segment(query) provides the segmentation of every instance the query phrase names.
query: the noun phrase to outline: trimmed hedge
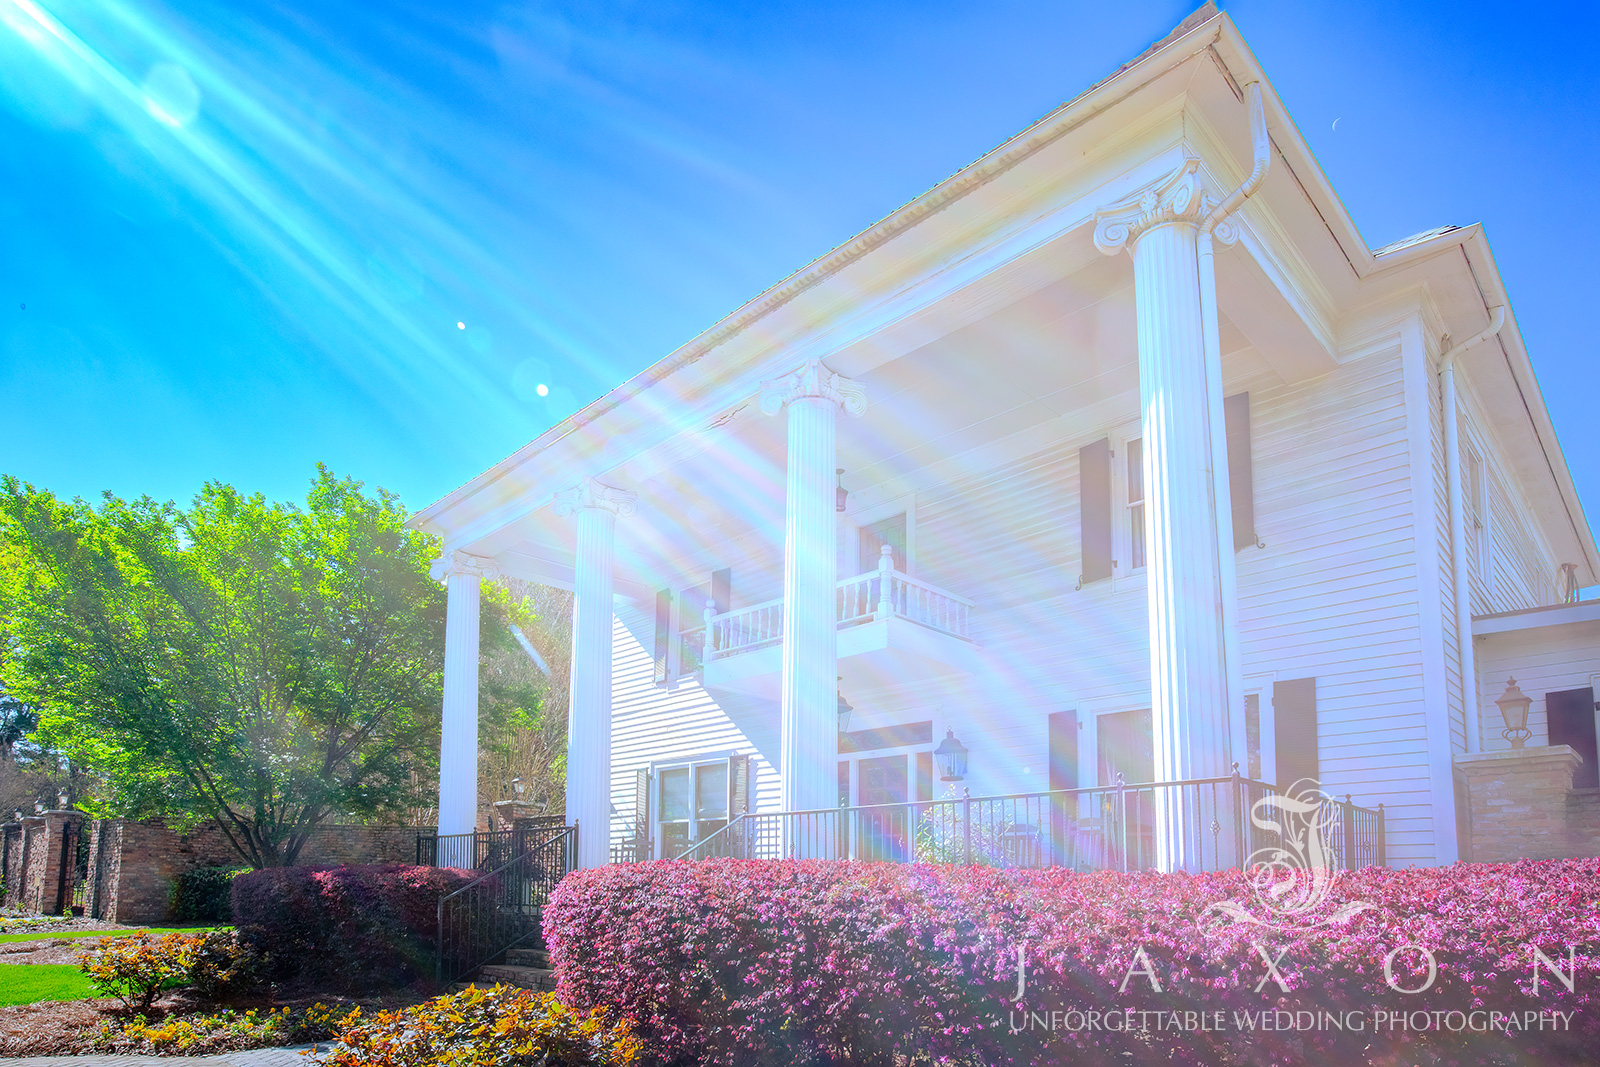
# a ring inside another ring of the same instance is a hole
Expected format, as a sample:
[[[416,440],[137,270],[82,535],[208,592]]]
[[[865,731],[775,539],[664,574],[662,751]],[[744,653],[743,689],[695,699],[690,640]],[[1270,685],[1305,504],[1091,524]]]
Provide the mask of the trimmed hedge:
[[[1314,922],[1305,913],[1283,928],[1239,922],[1210,905],[1256,901],[1247,874],[1121,874],[829,862],[711,860],[614,866],[576,872],[561,882],[544,917],[561,997],[579,1011],[606,1005],[632,1019],[651,1065],[886,1064],[901,1061],[997,1065],[1155,1062],[1179,1064],[1583,1062],[1600,1043],[1600,859],[1365,871],[1339,876],[1316,916],[1365,905],[1343,921]],[[1543,968],[1539,995],[1530,992],[1534,946],[1556,962],[1574,983],[1574,992]],[[1437,968],[1431,988],[1408,996],[1427,980],[1427,957],[1408,945],[1428,948]],[[1028,975],[1024,998],[1015,1005],[1020,948]],[[1283,990],[1261,952],[1274,959]]]
[[[194,868],[180,873],[173,886],[171,906],[174,921],[221,923],[231,923],[231,892],[233,879],[251,868],[234,866]]]
[[[397,988],[433,979],[438,898],[476,879],[477,871],[392,864],[355,866],[269,868],[242,874],[233,881],[232,908],[239,939],[264,954],[266,974],[277,980],[348,990]]]

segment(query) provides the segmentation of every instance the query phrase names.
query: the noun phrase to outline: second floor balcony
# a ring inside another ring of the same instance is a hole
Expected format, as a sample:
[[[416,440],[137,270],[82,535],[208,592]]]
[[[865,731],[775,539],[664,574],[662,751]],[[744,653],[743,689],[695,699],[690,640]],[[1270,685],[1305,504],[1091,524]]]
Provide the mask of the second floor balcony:
[[[969,629],[975,602],[892,568],[887,557],[878,569],[838,581],[836,599],[838,650],[841,673],[869,676],[882,685],[903,678],[925,679],[972,672],[977,650]],[[772,698],[778,696],[785,617],[785,600],[779,598],[710,616],[703,627],[685,635],[685,656],[695,656],[703,668],[704,685]]]

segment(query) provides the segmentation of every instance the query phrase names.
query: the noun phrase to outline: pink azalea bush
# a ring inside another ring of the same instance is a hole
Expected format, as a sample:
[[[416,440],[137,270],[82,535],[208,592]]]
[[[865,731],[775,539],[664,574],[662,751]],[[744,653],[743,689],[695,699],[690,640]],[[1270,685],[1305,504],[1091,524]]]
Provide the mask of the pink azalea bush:
[[[544,918],[562,998],[579,1011],[605,1006],[632,1018],[649,1062],[663,1065],[1191,1063],[1584,1063],[1600,1052],[1600,859],[1396,870],[1377,868],[1339,876],[1317,913],[1280,927],[1236,921],[1213,903],[1258,907],[1244,874],[1128,874],[836,862],[711,860],[613,866],[577,872],[560,883]],[[1126,1009],[1145,1012],[1133,1033],[1091,1027],[1087,1011],[1126,1021]],[[1539,993],[1532,993],[1534,945],[1559,966],[1574,990],[1541,966]],[[1026,989],[1016,1004],[1019,948],[1025,961]],[[1284,1029],[1249,1029],[1264,1012]],[[1429,966],[1422,947],[1433,954],[1435,981],[1423,992]],[[1317,921],[1368,904],[1340,923]]]
[[[476,878],[478,871],[393,864],[347,866],[270,868],[242,874],[232,881],[232,911],[241,941],[263,954],[269,975],[279,980],[348,990],[403,986],[433,977],[438,900]]]

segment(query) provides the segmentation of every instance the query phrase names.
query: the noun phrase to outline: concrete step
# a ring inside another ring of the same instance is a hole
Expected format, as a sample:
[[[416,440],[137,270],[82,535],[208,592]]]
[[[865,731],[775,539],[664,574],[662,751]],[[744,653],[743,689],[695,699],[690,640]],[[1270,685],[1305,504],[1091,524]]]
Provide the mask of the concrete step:
[[[542,968],[502,964],[482,967],[474,983],[481,986],[495,983],[499,983],[537,991],[553,991],[556,987],[556,979],[553,971]]]
[[[505,963],[509,965],[547,969],[551,968],[548,951],[542,948],[524,948],[512,948],[506,952]]]

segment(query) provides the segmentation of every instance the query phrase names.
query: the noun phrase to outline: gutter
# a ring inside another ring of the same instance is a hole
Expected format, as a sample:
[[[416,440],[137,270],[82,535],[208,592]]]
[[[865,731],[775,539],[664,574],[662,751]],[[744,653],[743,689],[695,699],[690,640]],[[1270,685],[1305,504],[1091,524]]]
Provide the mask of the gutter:
[[[1464,342],[1448,349],[1441,358],[1442,399],[1444,426],[1445,475],[1447,482],[1451,564],[1454,592],[1458,665],[1461,681],[1466,752],[1478,752],[1481,747],[1472,628],[1467,575],[1462,476],[1460,461],[1457,388],[1454,363],[1461,354],[1498,334],[1505,323],[1506,309],[1503,304],[1490,309],[1491,321],[1488,327]]]

